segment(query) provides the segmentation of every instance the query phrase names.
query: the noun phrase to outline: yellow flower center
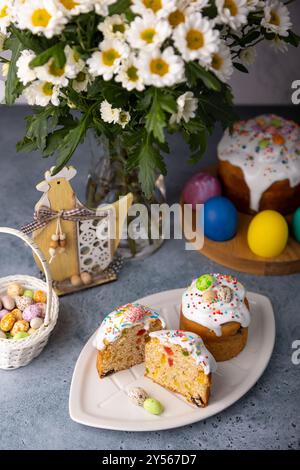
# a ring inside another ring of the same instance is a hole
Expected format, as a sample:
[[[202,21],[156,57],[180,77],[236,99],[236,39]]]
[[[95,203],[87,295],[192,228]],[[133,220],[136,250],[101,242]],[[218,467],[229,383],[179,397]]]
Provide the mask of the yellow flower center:
[[[238,10],[236,4],[234,0],[225,0],[224,3],[224,8],[227,8],[230,12],[231,16],[236,16],[238,12]]]
[[[107,66],[113,66],[114,62],[121,57],[117,50],[116,50],[112,48],[111,49],[107,49],[107,50],[102,52],[102,62]]]
[[[212,67],[216,70],[220,70],[224,62],[223,58],[219,55],[218,54],[214,54],[212,60]]]
[[[280,26],[280,18],[276,11],[271,11],[270,16],[270,24],[277,26]]]
[[[142,40],[143,40],[149,44],[153,43],[154,38],[156,34],[156,33],[155,29],[151,28],[148,28],[141,32],[140,36]]]
[[[162,8],[162,1],[160,0],[143,0],[143,3],[145,7],[151,9],[155,14],[158,11]]]
[[[168,18],[169,24],[174,28],[180,24],[185,22],[185,16],[183,12],[179,10],[176,10],[170,14]]]
[[[4,18],[4,17],[8,16],[8,7],[7,5],[3,7],[0,11],[0,18]]]
[[[137,81],[139,77],[138,78],[137,68],[134,66],[130,66],[127,70],[127,75],[130,81],[136,82]]]
[[[54,61],[52,61],[49,66],[48,68],[49,74],[50,74],[56,77],[61,77],[64,73],[65,70],[63,66],[63,68],[57,67]]]
[[[72,0],[59,0],[60,2],[66,9],[71,10],[77,6],[78,6],[78,3],[76,1]]]
[[[125,31],[125,25],[123,24],[114,24],[112,28],[112,30],[114,33],[121,32],[119,33],[124,33]]]
[[[194,29],[190,29],[187,34],[186,37],[187,47],[192,50],[197,50],[203,47],[204,45],[204,36],[202,32]]]
[[[161,76],[162,76],[166,75],[169,71],[169,64],[165,61],[162,59],[152,59],[150,63],[150,69],[151,73]]]
[[[33,12],[32,17],[31,16],[33,26],[38,27],[47,27],[51,18],[51,16],[47,10],[45,9],[38,9]]]
[[[42,90],[42,92],[47,96],[51,96],[53,93],[53,84],[49,82],[47,82],[43,85]]]

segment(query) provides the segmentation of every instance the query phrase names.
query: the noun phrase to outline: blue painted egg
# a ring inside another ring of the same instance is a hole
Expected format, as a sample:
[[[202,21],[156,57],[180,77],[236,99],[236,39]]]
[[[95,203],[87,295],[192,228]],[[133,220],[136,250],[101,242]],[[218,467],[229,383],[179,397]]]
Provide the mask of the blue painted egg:
[[[237,234],[238,220],[238,213],[232,202],[226,197],[219,196],[209,199],[204,206],[204,233],[207,238],[216,241],[224,241],[232,239]]]
[[[292,223],[292,228],[293,234],[296,240],[300,243],[300,206],[295,212],[293,216]]]

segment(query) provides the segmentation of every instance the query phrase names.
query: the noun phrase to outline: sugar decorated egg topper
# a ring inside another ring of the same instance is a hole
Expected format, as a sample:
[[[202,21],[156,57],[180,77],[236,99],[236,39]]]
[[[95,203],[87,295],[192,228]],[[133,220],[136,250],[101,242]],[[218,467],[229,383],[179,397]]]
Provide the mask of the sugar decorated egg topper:
[[[132,193],[128,194],[115,203],[96,209],[89,209],[79,201],[70,183],[77,173],[74,167],[65,167],[58,173],[53,175],[53,168],[45,172],[45,179],[35,187],[42,192],[42,196],[35,206],[34,220],[22,228],[24,233],[31,234],[49,264],[54,286],[58,294],[70,293],[88,287],[105,283],[117,279],[117,263],[114,264],[114,256],[120,240],[118,226],[123,224],[126,218],[128,210],[132,203]]]

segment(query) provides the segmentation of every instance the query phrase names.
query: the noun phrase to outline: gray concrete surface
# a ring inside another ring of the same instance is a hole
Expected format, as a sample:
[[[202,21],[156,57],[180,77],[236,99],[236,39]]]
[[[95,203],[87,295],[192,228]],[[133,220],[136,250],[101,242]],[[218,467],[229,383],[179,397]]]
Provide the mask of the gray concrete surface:
[[[215,271],[228,272],[225,268],[217,265],[197,253],[184,251],[183,241],[169,241],[153,256],[143,261],[131,262],[124,267],[117,282],[62,298],[58,323],[44,352],[27,367],[14,371],[0,371],[0,449],[223,449],[295,449],[300,447],[299,393],[300,387],[300,366],[293,365],[291,361],[293,340],[300,339],[300,319],[299,315],[300,293],[300,275],[268,278],[243,274],[239,276],[249,290],[269,296],[274,306],[277,328],[276,346],[270,364],[261,379],[241,400],[217,416],[190,426],[165,432],[141,433],[118,432],[92,429],[72,422],[68,413],[69,389],[73,370],[80,351],[101,320],[100,312],[108,312],[115,306],[158,291],[182,287],[200,273]],[[41,159],[38,154],[22,155],[15,152],[15,143],[22,134],[24,126],[23,116],[30,111],[26,108],[16,107],[9,109],[1,107],[0,114],[0,225],[16,227],[31,219],[33,206],[40,196],[34,185],[43,178],[43,173],[53,162]],[[22,272],[35,275],[37,272],[30,253],[20,241],[1,235],[0,250],[0,276]],[[184,182],[195,169],[187,164],[188,151],[181,139],[175,136],[171,140],[172,155],[168,157],[169,174],[167,182],[170,201],[178,200],[179,192]],[[74,187],[83,198],[89,156],[86,147],[82,145],[73,162],[79,169],[79,174],[74,181]],[[218,129],[210,142],[207,155],[198,167],[203,167],[215,160],[216,145],[221,133]],[[267,109],[242,108],[238,111],[244,117]],[[299,117],[298,108],[277,110],[287,116]]]

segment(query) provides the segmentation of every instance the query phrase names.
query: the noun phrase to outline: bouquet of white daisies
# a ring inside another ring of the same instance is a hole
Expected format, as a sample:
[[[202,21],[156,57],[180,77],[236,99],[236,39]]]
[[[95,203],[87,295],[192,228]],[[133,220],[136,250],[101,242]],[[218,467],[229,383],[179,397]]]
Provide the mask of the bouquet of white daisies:
[[[116,137],[126,151],[126,171],[138,170],[141,184],[146,194],[151,193],[157,172],[166,173],[162,152],[168,152],[166,132],[180,131],[191,148],[191,158],[194,162],[204,153],[208,136],[218,120],[225,126],[231,125],[234,119],[231,90],[227,83],[235,68],[244,73],[255,56],[255,45],[265,39],[284,51],[288,44],[297,46],[300,38],[291,31],[291,22],[287,5],[277,0],[262,1],[258,0],[0,0],[0,50],[11,50],[11,60],[1,58],[6,79],[6,104],[12,104],[21,93],[29,104],[38,106],[27,120],[26,136],[18,145],[19,150],[39,149],[44,156],[57,155],[56,171],[60,170],[69,160],[77,147],[83,140],[88,129],[93,128],[96,134],[106,136],[112,145]]]

